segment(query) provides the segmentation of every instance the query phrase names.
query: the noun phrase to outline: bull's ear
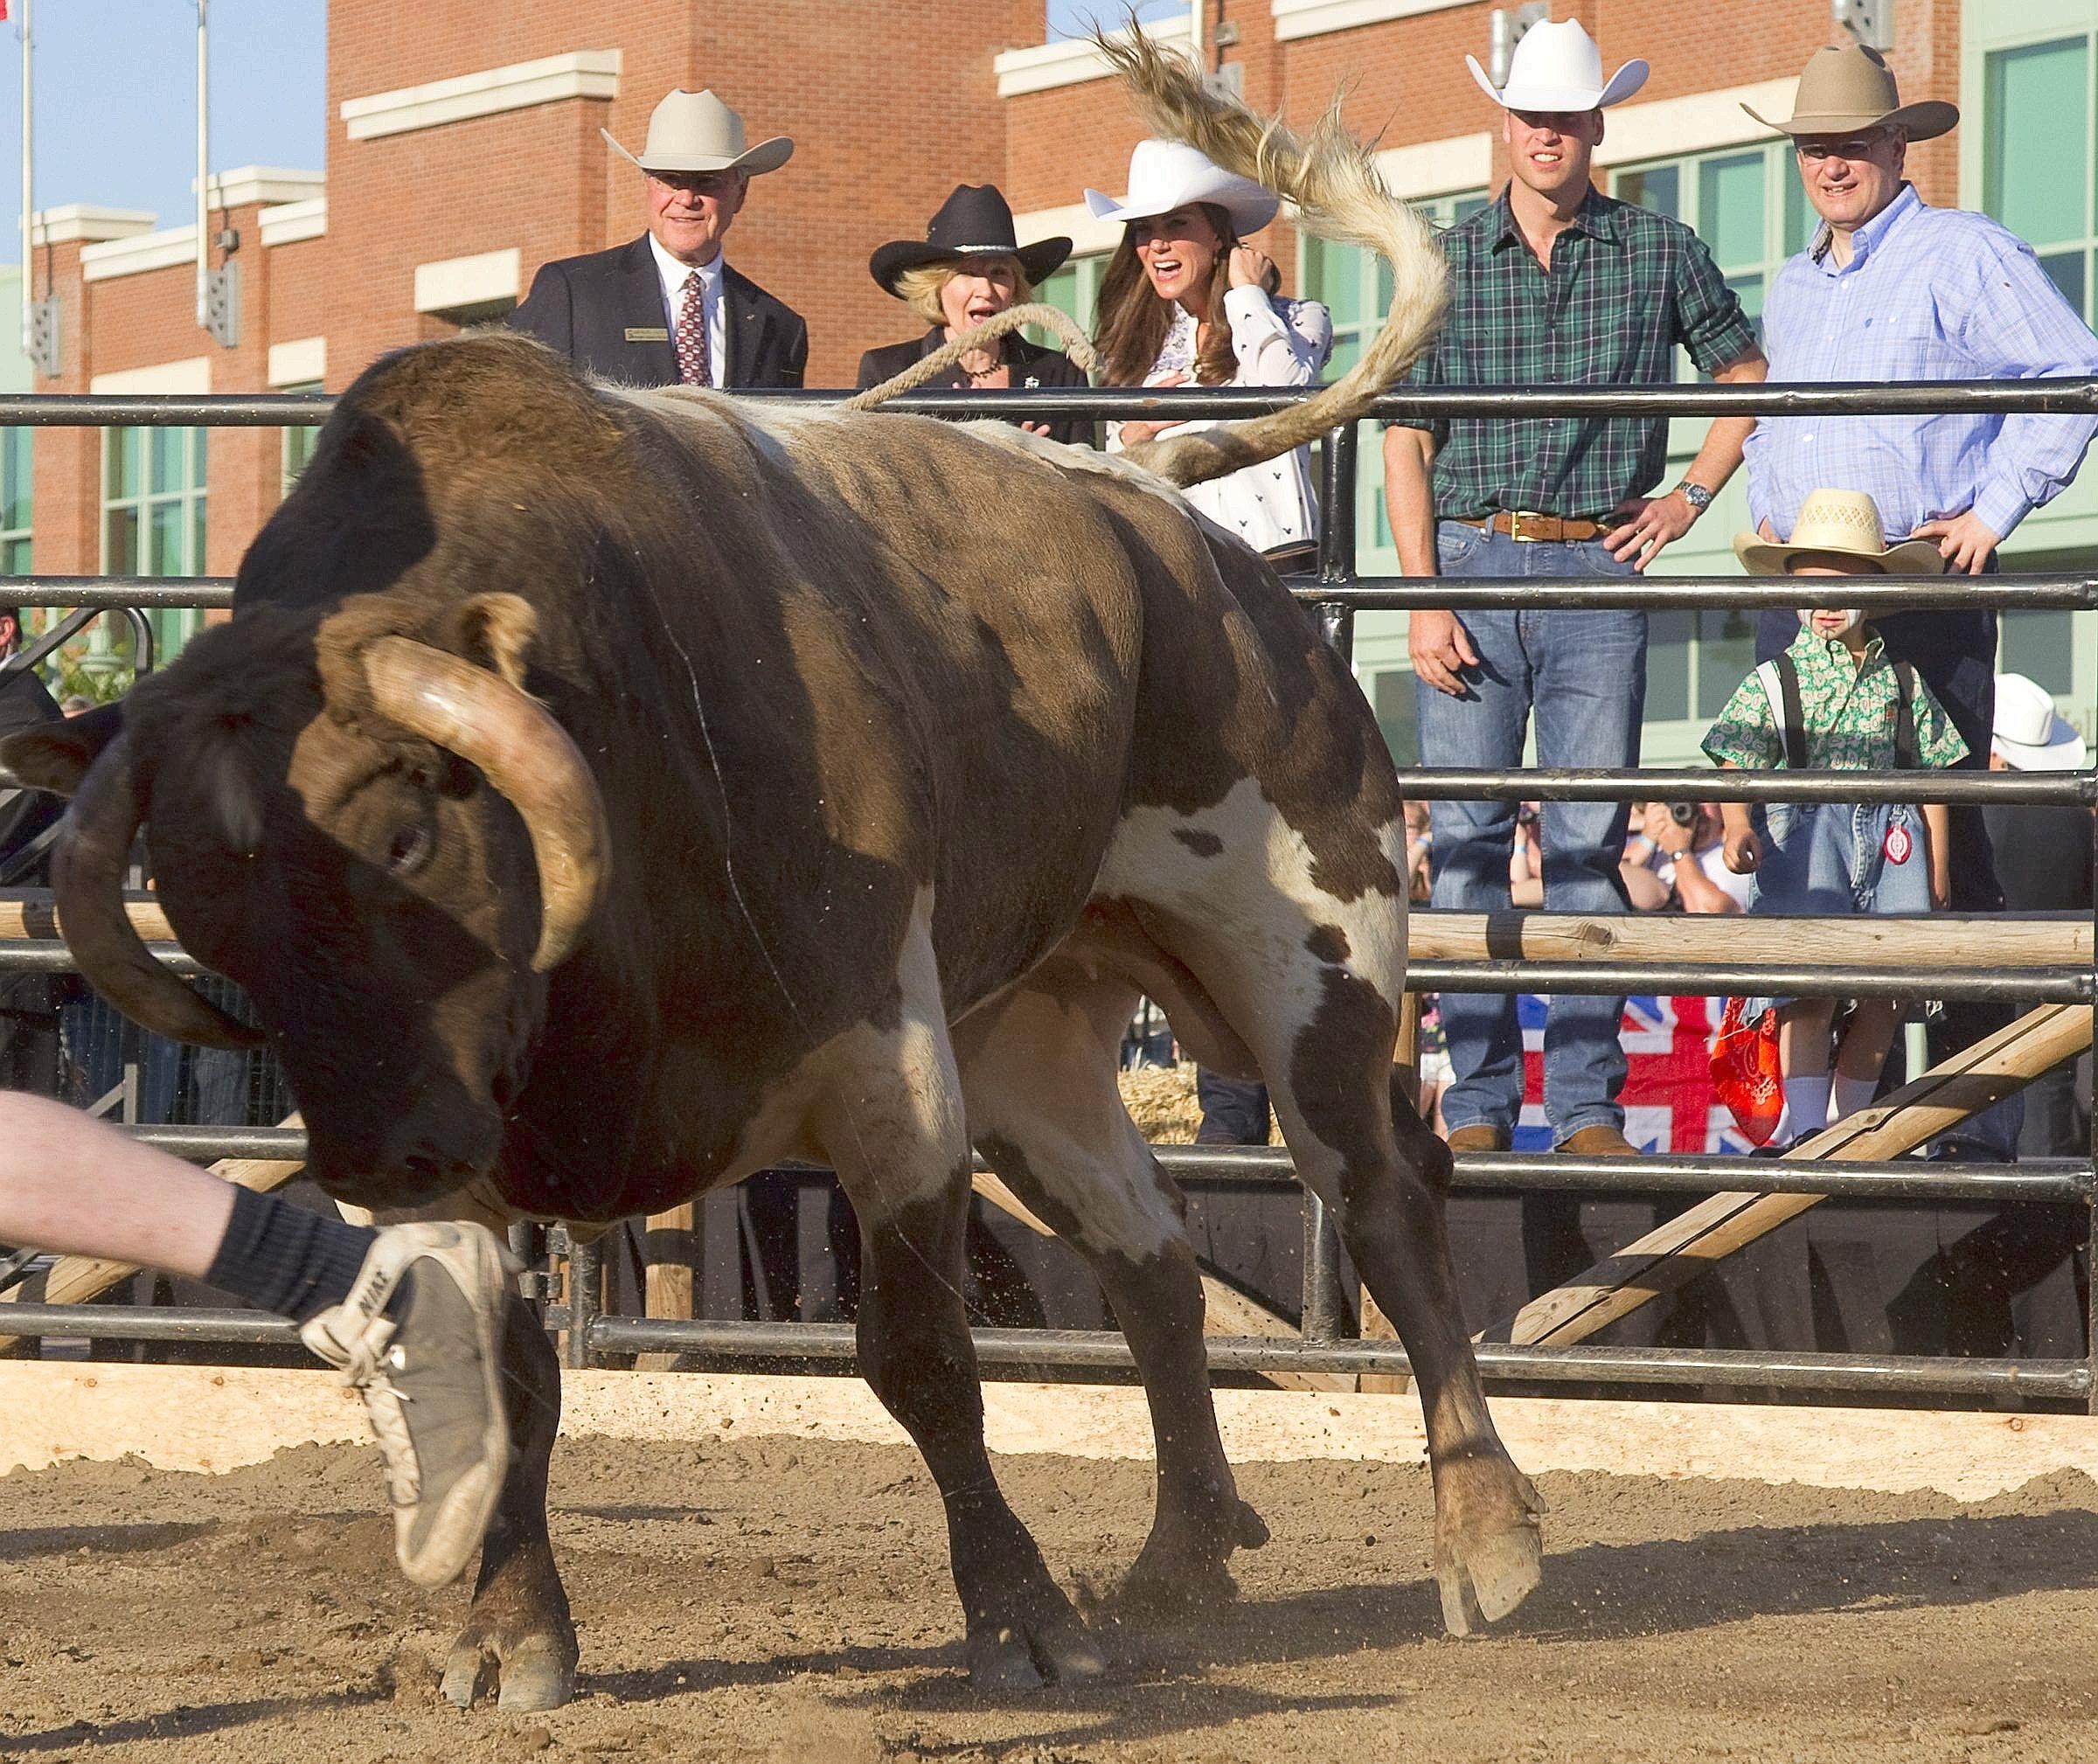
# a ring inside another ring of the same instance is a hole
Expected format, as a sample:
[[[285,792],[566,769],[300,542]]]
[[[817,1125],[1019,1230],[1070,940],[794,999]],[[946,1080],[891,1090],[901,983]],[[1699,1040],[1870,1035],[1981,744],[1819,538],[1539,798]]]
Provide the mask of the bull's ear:
[[[503,592],[487,592],[471,597],[460,610],[456,649],[468,659],[498,674],[518,691],[524,691],[528,656],[537,634],[538,615],[530,603],[517,594]]]
[[[76,717],[41,725],[0,740],[0,764],[13,784],[71,797],[101,752],[122,731],[123,712],[121,702],[106,705]]]

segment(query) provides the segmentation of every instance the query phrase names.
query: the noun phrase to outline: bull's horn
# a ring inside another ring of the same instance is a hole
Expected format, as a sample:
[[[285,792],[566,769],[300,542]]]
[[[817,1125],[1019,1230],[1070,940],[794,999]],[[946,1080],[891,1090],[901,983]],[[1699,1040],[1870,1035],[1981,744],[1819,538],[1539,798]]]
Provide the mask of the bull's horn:
[[[143,821],[126,735],[120,735],[94,760],[72,799],[54,851],[52,877],[58,913],[65,939],[86,979],[127,1017],[156,1035],[217,1048],[243,1051],[261,1045],[261,1032],[228,1015],[156,961],[130,923],[122,898],[122,877],[133,842]]]
[[[448,651],[395,635],[375,640],[365,652],[365,673],[376,708],[391,721],[474,764],[518,809],[528,830],[538,872],[543,917],[532,967],[545,972],[566,958],[601,898],[609,876],[609,835],[603,802],[588,765],[566,730],[540,704],[499,676]]]

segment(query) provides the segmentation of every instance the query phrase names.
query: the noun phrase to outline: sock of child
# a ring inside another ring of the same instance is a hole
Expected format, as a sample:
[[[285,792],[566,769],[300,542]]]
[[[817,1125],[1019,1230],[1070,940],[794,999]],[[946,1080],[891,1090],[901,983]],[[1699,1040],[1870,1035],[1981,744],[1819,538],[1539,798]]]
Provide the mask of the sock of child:
[[[1833,1080],[1834,1113],[1837,1119],[1841,1120],[1872,1106],[1879,1089],[1879,1080],[1851,1078],[1837,1073]]]
[[[1785,1077],[1783,1083],[1785,1109],[1777,1131],[1780,1142],[1818,1132],[1827,1122],[1831,1085],[1830,1075],[1826,1072],[1817,1074]]]

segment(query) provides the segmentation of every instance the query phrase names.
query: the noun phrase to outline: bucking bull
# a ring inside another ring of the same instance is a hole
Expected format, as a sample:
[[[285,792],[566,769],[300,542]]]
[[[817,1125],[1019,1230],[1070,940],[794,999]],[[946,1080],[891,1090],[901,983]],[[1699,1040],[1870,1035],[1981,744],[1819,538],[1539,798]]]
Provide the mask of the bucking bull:
[[[532,341],[488,334],[407,349],[373,365],[342,398],[304,474],[242,561],[233,615],[115,708],[9,740],[0,756],[18,777],[73,795],[54,878],[65,933],[83,973],[147,1029],[210,1045],[248,1045],[250,1033],[155,962],[128,925],[119,883],[142,827],[167,916],[190,952],[247,990],[305,1113],[311,1172],[332,1196],[381,1212],[598,1222],[665,1209],[784,1159],[833,1164],[864,1233],[861,1370],[921,1451],[943,1497],[972,1678],[996,1688],[1098,1673],[1102,1656],[992,1476],[962,1293],[972,1147],[1089,1261],[1130,1344],[1152,1409],[1158,1469],[1156,1519],[1127,1591],[1180,1604],[1228,1594],[1227,1558],[1267,1533],[1235,1494],[1206,1386],[1201,1290],[1181,1203],[1119,1101],[1116,1046],[1140,991],[1206,1066],[1268,1081],[1295,1162],[1407,1348],[1424,1409],[1436,1491],[1435,1566],[1448,1627],[1462,1634],[1512,1609],[1539,1575],[1536,1497],[1494,1434],[1460,1315],[1442,1219],[1447,1155],[1391,1085],[1407,942],[1400,786],[1351,677],[1259,556],[1192,512],[1171,488],[1276,455],[1358,414],[1433,335],[1444,286],[1436,247],[1330,115],[1301,142],[1142,46],[1116,55],[1150,126],[1293,198],[1310,230],[1383,251],[1397,277],[1387,323],[1353,372],[1290,412],[1101,456],[997,425],[754,406],[705,391],[637,392],[583,381]],[[559,1369],[527,1307],[515,1300],[506,1341],[517,1455],[443,1689],[462,1704],[492,1668],[504,1708],[549,1707],[572,1695],[577,1643],[545,1521]]]

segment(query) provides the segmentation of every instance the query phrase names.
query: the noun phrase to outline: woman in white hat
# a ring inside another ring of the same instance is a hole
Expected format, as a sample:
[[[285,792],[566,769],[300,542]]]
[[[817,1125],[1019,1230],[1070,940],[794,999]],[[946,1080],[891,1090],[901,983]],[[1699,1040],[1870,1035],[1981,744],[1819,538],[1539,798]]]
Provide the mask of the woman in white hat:
[[[1088,188],[1085,198],[1094,217],[1122,223],[1125,231],[1104,276],[1094,325],[1106,385],[1291,386],[1315,384],[1332,350],[1332,323],[1323,305],[1279,298],[1280,274],[1269,257],[1242,241],[1274,219],[1279,199],[1257,184],[1224,170],[1191,146],[1146,139],[1131,156],[1128,194],[1116,198]],[[1193,506],[1287,569],[1308,566],[1316,543],[1318,517],[1304,449],[1184,491]],[[1109,451],[1150,438],[1172,425],[1132,423],[1109,427]]]

